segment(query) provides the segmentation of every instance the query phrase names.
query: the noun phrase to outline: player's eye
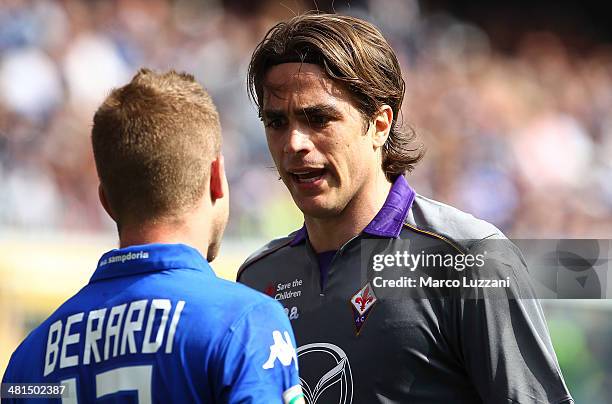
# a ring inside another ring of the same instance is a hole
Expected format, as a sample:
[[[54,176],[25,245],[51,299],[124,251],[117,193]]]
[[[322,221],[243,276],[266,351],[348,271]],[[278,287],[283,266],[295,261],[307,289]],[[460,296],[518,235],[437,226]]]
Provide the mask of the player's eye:
[[[265,126],[266,128],[275,129],[279,129],[285,124],[285,120],[281,118],[272,118],[274,119],[269,119],[265,121]]]
[[[328,116],[316,114],[314,115],[310,115],[308,118],[309,123],[313,126],[321,127],[325,127],[331,120]]]

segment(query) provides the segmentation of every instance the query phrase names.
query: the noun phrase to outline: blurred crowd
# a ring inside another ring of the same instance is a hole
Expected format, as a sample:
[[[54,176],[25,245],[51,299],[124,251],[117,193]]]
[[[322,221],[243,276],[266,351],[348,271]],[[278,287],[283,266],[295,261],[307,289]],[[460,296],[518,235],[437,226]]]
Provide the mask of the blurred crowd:
[[[223,130],[223,146],[231,190],[231,217],[228,235],[234,237],[270,237],[288,221],[296,222],[289,197],[275,174],[255,108],[246,95],[246,70],[251,53],[260,38],[276,22],[306,9],[298,1],[243,2],[139,0],[104,1],[50,0],[4,0],[0,7],[0,227],[36,230],[106,232],[113,228],[97,202],[97,181],[89,139],[93,112],[111,88],[126,83],[141,65],[161,70],[173,68],[190,72],[209,90],[219,109]],[[397,53],[405,76],[406,94],[401,119],[404,126],[414,128],[428,152],[408,178],[419,193],[450,204],[490,221],[514,237],[611,237],[612,222],[612,46],[594,43],[586,49],[569,48],[562,37],[549,32],[524,32],[514,51],[499,52],[485,32],[473,25],[440,13],[425,15],[416,1],[377,0],[375,7],[363,0],[343,9],[339,3],[336,11],[363,17],[379,26]]]

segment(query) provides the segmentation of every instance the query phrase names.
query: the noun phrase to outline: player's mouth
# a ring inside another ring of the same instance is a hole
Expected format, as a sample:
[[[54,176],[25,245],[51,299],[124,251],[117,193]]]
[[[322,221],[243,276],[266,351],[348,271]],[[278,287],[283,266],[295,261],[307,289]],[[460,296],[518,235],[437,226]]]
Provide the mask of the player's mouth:
[[[307,189],[311,189],[316,188],[321,185],[325,176],[328,171],[324,168],[311,168],[307,169],[303,169],[293,170],[289,171],[290,174],[294,182],[301,188]]]

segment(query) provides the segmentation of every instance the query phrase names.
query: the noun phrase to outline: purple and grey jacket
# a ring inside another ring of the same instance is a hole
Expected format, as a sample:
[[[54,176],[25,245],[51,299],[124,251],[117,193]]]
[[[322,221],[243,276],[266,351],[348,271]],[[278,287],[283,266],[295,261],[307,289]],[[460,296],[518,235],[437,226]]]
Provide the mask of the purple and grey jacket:
[[[417,195],[401,175],[394,183],[383,207],[365,229],[335,252],[318,254],[311,247],[305,227],[285,237],[272,241],[250,257],[239,270],[238,281],[270,295],[282,303],[294,329],[297,343],[300,377],[305,395],[309,404],[438,403],[573,403],[562,376],[546,325],[542,309],[531,288],[525,263],[519,250],[493,225],[454,208]]]

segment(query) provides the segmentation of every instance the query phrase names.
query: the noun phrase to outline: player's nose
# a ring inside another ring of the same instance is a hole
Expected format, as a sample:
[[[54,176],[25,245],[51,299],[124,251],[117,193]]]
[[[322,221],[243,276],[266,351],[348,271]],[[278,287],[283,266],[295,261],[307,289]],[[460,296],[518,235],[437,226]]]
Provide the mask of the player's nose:
[[[299,126],[295,126],[290,129],[283,149],[284,153],[289,154],[307,153],[312,150],[313,150],[314,146],[309,136],[305,131],[301,130]]]

